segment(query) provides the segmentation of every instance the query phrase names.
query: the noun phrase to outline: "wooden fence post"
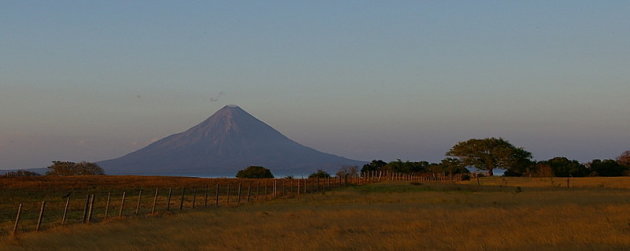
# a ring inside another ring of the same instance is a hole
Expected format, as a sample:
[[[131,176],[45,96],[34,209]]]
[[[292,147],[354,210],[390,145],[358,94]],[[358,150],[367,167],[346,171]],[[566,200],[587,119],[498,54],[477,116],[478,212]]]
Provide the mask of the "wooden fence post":
[[[43,217],[45,209],[46,201],[42,201],[42,202],[38,219],[36,228],[36,232],[38,232],[40,230],[43,219]]]
[[[120,216],[122,219],[123,214],[125,201],[126,193],[127,192],[123,192],[121,203],[119,214],[119,218]]]
[[[193,189],[193,195],[192,206],[193,210],[196,206],[196,190],[198,189],[194,188]]]
[[[180,211],[183,210],[185,195],[185,188],[182,188],[182,192],[180,200],[180,204],[179,209]]]
[[[87,223],[90,223],[91,221],[92,215],[93,217],[94,204],[95,198],[95,194],[92,194],[91,197],[89,209],[87,220]]]
[[[256,192],[255,196],[255,200],[257,201],[260,194],[260,181],[258,181],[257,184]]]
[[[170,211],[170,205],[172,194],[172,188],[169,188],[169,190],[167,198],[167,206],[166,210],[169,211]]]
[[[62,217],[61,225],[64,225],[66,220],[68,207],[69,207],[70,197],[71,196],[68,196],[66,201]]]
[[[300,195],[300,179],[295,180],[297,181],[297,196],[299,199]]]
[[[106,203],[105,209],[105,213],[103,214],[105,214],[104,219],[107,219],[108,218],[109,206],[110,206],[111,192],[108,192]]]
[[[216,205],[214,206],[219,207],[219,199],[220,193],[219,193],[220,188],[220,184],[218,182],[216,185],[215,195],[216,195],[215,201],[216,199],[215,204]]]
[[[12,233],[14,236],[17,232],[18,226],[20,219],[21,214],[23,205],[21,202],[18,207],[18,211],[17,212],[15,221],[14,226]]]
[[[158,196],[159,188],[156,188],[154,198],[152,205],[151,212],[151,214],[154,214],[155,212]]]
[[[142,195],[142,191],[144,190],[140,189],[138,195],[137,205],[136,206],[135,215],[138,215],[140,210],[141,201]]]
[[[240,204],[241,198],[241,193],[242,183],[239,183],[238,186],[238,190],[237,195],[238,193],[237,206],[241,205]]]
[[[207,208],[208,206],[208,197],[209,189],[209,185],[206,185],[206,187],[204,193],[204,208]]]
[[[86,223],[88,211],[89,204],[91,196],[91,194],[88,194],[86,198],[86,200],[85,202],[83,214],[82,223]]]
[[[276,199],[274,198],[276,198],[278,194],[277,189],[277,181],[275,178],[273,181],[273,194],[272,198]]]

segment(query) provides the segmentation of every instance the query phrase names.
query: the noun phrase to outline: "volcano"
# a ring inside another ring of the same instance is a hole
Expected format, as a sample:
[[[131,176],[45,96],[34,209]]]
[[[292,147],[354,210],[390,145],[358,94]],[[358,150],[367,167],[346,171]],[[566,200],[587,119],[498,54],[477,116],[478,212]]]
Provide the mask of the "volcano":
[[[308,174],[320,169],[333,173],[343,166],[358,166],[366,163],[326,153],[304,146],[290,139],[260,120],[256,118],[237,106],[230,105],[224,107],[203,122],[183,132],[166,137],[143,148],[119,158],[97,162],[107,174],[126,175],[155,175],[212,177],[221,176],[233,176],[240,170],[253,165],[263,166],[271,170],[275,176]]]

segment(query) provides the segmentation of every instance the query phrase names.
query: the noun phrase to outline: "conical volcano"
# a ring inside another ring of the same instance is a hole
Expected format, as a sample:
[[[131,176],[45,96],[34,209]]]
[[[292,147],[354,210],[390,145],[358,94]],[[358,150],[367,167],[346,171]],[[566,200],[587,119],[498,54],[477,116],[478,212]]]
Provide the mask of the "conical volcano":
[[[105,169],[106,174],[146,175],[203,176],[234,176],[237,171],[252,165],[257,165],[267,167],[276,175],[301,175],[311,173],[318,169],[333,172],[345,165],[361,165],[365,163],[318,151],[302,145],[290,139],[237,106],[225,106],[203,122],[183,132],[166,137],[143,148],[119,158],[97,163]]]

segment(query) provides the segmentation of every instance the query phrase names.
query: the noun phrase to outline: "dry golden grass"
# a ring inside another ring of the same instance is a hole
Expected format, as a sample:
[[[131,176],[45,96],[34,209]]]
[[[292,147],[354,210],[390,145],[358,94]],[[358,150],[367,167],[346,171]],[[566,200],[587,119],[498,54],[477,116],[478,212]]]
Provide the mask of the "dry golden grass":
[[[464,185],[441,185],[433,184],[411,185],[407,183],[385,183],[350,188],[321,195],[310,195],[299,200],[279,200],[233,208],[206,209],[167,217],[157,217],[57,228],[41,233],[27,233],[0,241],[0,250],[267,250],[532,250],[630,250],[630,190],[618,188],[602,188],[598,187],[574,189],[547,188],[534,183],[530,186],[521,185],[521,193],[514,187]],[[627,179],[620,183],[630,183]],[[600,181],[586,182],[595,184]]]
[[[232,206],[236,204],[239,184],[241,185],[242,203],[249,191],[252,200],[261,200],[271,195],[274,179],[233,179],[170,177],[128,176],[86,176],[64,177],[45,176],[41,177],[28,177],[0,178],[0,235],[5,235],[9,233],[13,226],[18,204],[23,203],[23,208],[19,231],[34,231],[41,202],[46,201],[46,211],[43,222],[44,229],[60,225],[67,194],[71,196],[67,224],[81,223],[86,199],[89,194],[95,194],[94,214],[93,221],[99,221],[105,218],[105,208],[108,194],[111,198],[108,217],[117,216],[122,202],[122,193],[126,193],[125,205],[123,215],[128,216],[135,215],[135,210],[141,191],[139,216],[150,214],[156,190],[158,188],[158,198],[156,204],[156,211],[164,213],[167,207],[168,190],[172,188],[172,195],[169,213],[178,212],[182,191],[185,192],[183,207],[188,209],[193,207],[193,200],[196,207],[201,207],[206,204],[205,197],[207,192],[208,198],[208,206],[215,206],[216,185],[219,185],[219,205],[224,206]],[[276,179],[278,192],[283,196],[290,191],[296,190],[297,180]],[[309,180],[309,189],[314,189],[317,185],[315,180]],[[325,186],[322,181],[319,186]],[[228,204],[228,191],[230,195]]]
[[[514,187],[518,186],[523,187],[535,187],[550,188],[554,187],[559,188],[567,188],[567,179],[569,188],[619,188],[630,189],[630,177],[578,177],[574,178],[558,177],[535,177],[531,178],[525,177],[498,177],[484,177],[480,179],[480,184],[486,186],[510,186]],[[461,184],[477,184],[477,180],[473,179],[472,180],[459,182]]]

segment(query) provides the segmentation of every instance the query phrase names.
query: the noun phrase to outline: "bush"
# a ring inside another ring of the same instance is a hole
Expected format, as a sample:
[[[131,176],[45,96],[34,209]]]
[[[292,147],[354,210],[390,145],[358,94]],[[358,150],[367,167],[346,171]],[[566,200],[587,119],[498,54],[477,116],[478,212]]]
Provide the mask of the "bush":
[[[66,176],[89,175],[104,175],[103,169],[97,165],[93,163],[83,161],[83,162],[76,163],[67,161],[53,161],[53,165],[48,167],[49,171],[45,175],[58,176]]]
[[[236,175],[237,178],[274,178],[274,177],[269,169],[259,166],[251,166],[243,170],[240,170]]]
[[[332,177],[326,172],[322,170],[316,170],[318,171],[308,176],[309,179],[314,178],[328,178]]]

